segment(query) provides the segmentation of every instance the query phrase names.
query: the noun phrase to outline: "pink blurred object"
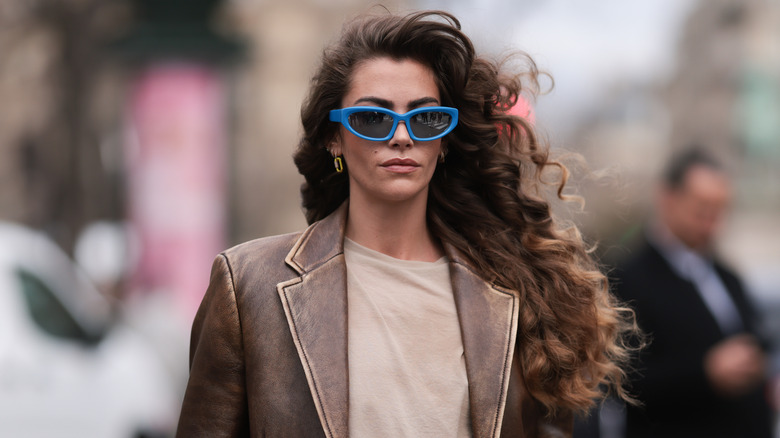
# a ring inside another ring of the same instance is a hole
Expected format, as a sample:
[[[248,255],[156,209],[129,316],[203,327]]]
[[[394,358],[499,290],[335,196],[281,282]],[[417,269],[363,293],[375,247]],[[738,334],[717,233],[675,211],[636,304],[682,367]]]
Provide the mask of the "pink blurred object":
[[[535,124],[535,116],[532,105],[521,95],[519,95],[515,104],[505,112],[507,114],[517,116],[522,118],[528,122],[531,126]],[[497,124],[497,128],[499,135],[506,135],[506,130],[505,132],[506,125]]]
[[[513,107],[511,107],[507,113],[513,115],[521,117],[527,120],[531,125],[535,124],[535,114],[532,107],[528,101],[520,94],[516,103]]]
[[[225,158],[226,141],[225,122],[225,94],[221,76],[213,70],[196,64],[172,63],[151,66],[136,78],[129,96],[126,149],[129,186],[129,218],[137,238],[139,248],[138,263],[131,279],[131,288],[141,292],[170,293],[186,316],[193,317],[208,284],[211,264],[217,253],[224,248],[226,191]]]

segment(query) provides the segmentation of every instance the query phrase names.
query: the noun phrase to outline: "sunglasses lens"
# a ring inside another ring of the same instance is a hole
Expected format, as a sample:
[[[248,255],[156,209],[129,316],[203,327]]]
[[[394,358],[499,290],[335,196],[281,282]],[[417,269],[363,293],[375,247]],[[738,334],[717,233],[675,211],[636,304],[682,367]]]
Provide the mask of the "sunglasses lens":
[[[393,126],[393,119],[390,115],[374,111],[360,111],[348,115],[348,122],[351,128],[362,135],[367,137],[379,139],[387,137]]]
[[[416,137],[422,139],[432,138],[442,133],[448,129],[452,123],[452,117],[450,114],[440,111],[429,111],[416,114],[410,119],[410,127]]]

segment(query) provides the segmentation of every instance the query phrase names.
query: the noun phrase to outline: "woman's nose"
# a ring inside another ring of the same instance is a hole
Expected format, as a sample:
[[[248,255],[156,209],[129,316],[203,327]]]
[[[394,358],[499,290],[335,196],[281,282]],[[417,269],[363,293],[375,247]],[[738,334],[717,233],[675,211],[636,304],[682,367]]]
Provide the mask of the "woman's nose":
[[[390,140],[390,145],[393,147],[410,147],[413,145],[413,141],[410,136],[407,128],[404,121],[399,121],[393,136]]]

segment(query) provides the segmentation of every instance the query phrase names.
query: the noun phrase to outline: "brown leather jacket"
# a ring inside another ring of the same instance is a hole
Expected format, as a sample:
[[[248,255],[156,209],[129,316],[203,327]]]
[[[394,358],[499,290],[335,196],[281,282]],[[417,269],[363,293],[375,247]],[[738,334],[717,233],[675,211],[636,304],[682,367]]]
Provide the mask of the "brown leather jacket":
[[[193,324],[190,359],[190,375],[177,432],[177,437],[347,437],[349,412],[348,399],[346,270],[343,253],[343,241],[346,213],[346,203],[330,216],[299,233],[260,239],[237,246],[219,255],[213,265],[210,284]],[[516,292],[495,287],[482,280],[454,248],[445,246],[462,333],[469,388],[471,424],[473,437],[571,437],[572,420],[570,415],[545,416],[543,408],[525,390],[515,350],[520,300]]]

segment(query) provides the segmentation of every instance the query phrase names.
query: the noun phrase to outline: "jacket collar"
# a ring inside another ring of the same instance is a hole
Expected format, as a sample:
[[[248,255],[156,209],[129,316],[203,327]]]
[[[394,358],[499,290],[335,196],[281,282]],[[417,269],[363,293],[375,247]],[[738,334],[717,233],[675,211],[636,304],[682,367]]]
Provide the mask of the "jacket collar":
[[[302,234],[285,259],[285,262],[300,274],[310,271],[330,260],[343,254],[343,246],[348,206],[348,201],[346,201],[332,213],[322,220],[314,223],[307,228]]]
[[[332,214],[305,230],[285,259],[286,263],[298,272],[300,277],[281,283],[277,287],[293,337],[324,430],[327,437],[346,437],[348,433],[348,403],[347,316],[346,267],[343,254],[343,243],[347,212],[347,201]],[[495,287],[481,279],[462,254],[450,245],[445,244],[444,248],[450,262],[451,281],[460,323],[467,371],[473,436],[477,438],[497,437],[501,429],[518,326],[519,296],[516,292]]]

